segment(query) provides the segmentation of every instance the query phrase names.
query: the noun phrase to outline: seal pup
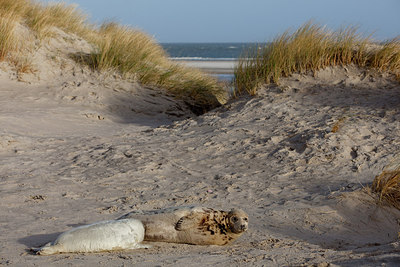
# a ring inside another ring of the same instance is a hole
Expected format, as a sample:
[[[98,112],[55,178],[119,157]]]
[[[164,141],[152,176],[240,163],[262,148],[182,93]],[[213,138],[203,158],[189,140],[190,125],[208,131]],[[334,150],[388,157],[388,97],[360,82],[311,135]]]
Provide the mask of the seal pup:
[[[37,249],[31,249],[39,255],[48,255],[60,253],[87,252],[96,252],[117,250],[143,248],[148,248],[149,246],[138,244],[144,240],[144,226],[139,220],[133,219],[126,219],[122,220],[117,220],[103,221],[88,225],[81,226],[70,230],[59,235],[55,241],[48,243],[42,247]]]
[[[137,211],[131,212],[119,218],[120,219],[132,218],[140,220],[144,224],[145,230],[145,234],[144,241],[183,243],[198,245],[225,245],[231,243],[243,234],[248,228],[248,216],[242,209],[233,209],[228,212],[220,210],[215,210],[211,208],[201,207],[193,206],[195,207],[182,207],[148,211]]]

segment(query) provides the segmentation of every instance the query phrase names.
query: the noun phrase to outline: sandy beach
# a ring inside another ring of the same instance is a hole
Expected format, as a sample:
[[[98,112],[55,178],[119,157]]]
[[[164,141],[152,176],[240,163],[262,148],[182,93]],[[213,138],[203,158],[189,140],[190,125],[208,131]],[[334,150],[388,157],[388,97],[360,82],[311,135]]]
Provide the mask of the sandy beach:
[[[195,60],[191,61],[179,60],[175,60],[177,63],[196,68],[203,70],[205,72],[212,74],[229,74],[233,75],[234,71],[234,67],[237,62],[238,61],[232,60]]]
[[[400,85],[391,75],[371,72],[353,66],[328,68],[311,75],[294,75],[281,81],[280,85],[265,86],[256,97],[242,97],[200,116],[196,116],[180,101],[160,89],[147,87],[121,79],[114,75],[99,74],[73,61],[67,54],[81,51],[86,46],[81,39],[51,41],[38,52],[35,59],[38,69],[34,74],[19,75],[4,62],[0,75],[0,266],[202,266],[207,265],[238,266],[397,266],[400,262],[400,244],[398,240],[400,211],[377,204],[376,197],[367,193],[366,188],[400,150]],[[63,254],[51,256],[36,256],[29,250],[53,240],[60,233],[80,225],[117,218],[133,210],[148,210],[187,205],[198,205],[227,210],[237,207],[249,213],[249,231],[230,246],[198,246],[157,242],[149,249],[100,253]],[[220,62],[224,71],[231,70],[231,62]],[[195,62],[202,69],[202,62]]]

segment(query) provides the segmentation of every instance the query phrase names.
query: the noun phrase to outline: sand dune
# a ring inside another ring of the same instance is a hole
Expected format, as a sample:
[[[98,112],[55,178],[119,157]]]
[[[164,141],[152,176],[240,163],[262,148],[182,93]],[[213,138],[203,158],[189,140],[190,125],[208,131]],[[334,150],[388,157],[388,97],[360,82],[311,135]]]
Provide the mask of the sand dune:
[[[56,45],[69,53],[78,52],[70,44],[62,44],[62,38],[42,51],[40,69],[35,74],[17,77],[10,68],[4,67],[0,77],[0,265],[23,266],[41,265],[110,266],[130,265],[141,266],[173,265],[177,266],[217,264],[226,265],[284,266],[314,265],[394,265],[399,262],[398,221],[400,214],[396,209],[377,205],[374,196],[368,195],[364,189],[400,149],[398,134],[400,129],[400,86],[391,76],[373,73],[353,67],[324,69],[313,76],[295,75],[282,81],[280,86],[273,85],[263,88],[257,97],[239,99],[199,117],[194,116],[185,105],[158,89],[144,87],[112,76],[93,73],[66,57],[60,57],[63,67],[51,60],[51,50]],[[232,245],[224,247],[207,247],[175,244],[155,243],[152,249],[92,254],[68,254],[45,257],[33,255],[28,249],[42,245],[75,226],[119,217],[129,211],[152,209],[194,204],[226,209],[239,206],[250,215],[250,230]]]

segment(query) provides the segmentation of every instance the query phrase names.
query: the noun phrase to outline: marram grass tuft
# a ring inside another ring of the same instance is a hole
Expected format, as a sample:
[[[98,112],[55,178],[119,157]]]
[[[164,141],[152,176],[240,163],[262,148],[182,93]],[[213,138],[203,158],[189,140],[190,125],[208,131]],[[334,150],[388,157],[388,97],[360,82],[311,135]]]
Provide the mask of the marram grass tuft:
[[[380,201],[385,204],[396,207],[398,209],[400,209],[400,156],[397,156],[383,171],[380,175],[376,176],[373,182],[372,188],[372,192],[378,194]]]
[[[35,31],[40,39],[51,37],[53,32],[52,28],[56,27],[66,32],[76,34],[83,37],[91,31],[91,26],[87,21],[87,16],[77,9],[75,5],[67,5],[63,3],[51,3],[46,5],[34,2],[32,2],[26,10],[25,19],[26,23],[31,29]]]
[[[391,40],[380,46],[378,46],[371,42],[370,38],[361,36],[357,33],[357,29],[353,27],[349,27],[336,31],[331,31],[321,26],[310,23],[307,23],[291,34],[288,31],[278,36],[269,44],[261,45],[257,48],[246,52],[240,59],[235,69],[235,82],[237,94],[247,93],[251,95],[255,95],[262,84],[277,83],[281,77],[286,77],[293,73],[305,73],[309,71],[315,71],[329,66],[354,64],[361,67],[376,69],[382,71],[388,71],[394,73],[399,79],[400,75],[400,45],[399,38]]]
[[[17,50],[18,48],[18,39],[16,34],[16,30],[15,30],[18,22],[13,14],[9,14],[2,14],[0,17],[0,60],[5,60],[10,53]]]
[[[217,106],[225,100],[225,89],[218,83],[216,79],[198,70],[178,65],[169,59],[160,45],[145,33],[112,22],[103,24],[90,38],[91,41],[97,49],[91,55],[91,64],[94,69],[103,70],[112,70],[120,72],[126,78],[130,78],[135,79],[144,84],[164,88],[176,96],[185,100],[192,108],[197,113],[201,113],[212,108]]]
[[[99,26],[92,25],[87,22],[87,16],[74,6],[61,3],[44,4],[33,0],[0,0],[0,60],[7,60],[11,53],[20,53],[17,57],[8,59],[22,71],[30,71],[29,62],[26,56],[20,54],[27,51],[26,47],[34,46],[27,41],[22,43],[26,48],[20,47],[21,42],[17,41],[18,34],[14,31],[18,24],[26,26],[32,31],[41,42],[53,37],[54,27],[85,39],[93,45],[94,49],[89,60],[83,61],[98,71],[118,71],[123,77],[136,80],[142,84],[164,88],[179,98],[183,99],[197,113],[202,113],[223,103],[226,99],[226,92],[224,87],[213,77],[195,69],[179,66],[168,58],[161,46],[146,34],[131,28],[114,23],[105,23]],[[19,63],[18,59],[25,59]]]

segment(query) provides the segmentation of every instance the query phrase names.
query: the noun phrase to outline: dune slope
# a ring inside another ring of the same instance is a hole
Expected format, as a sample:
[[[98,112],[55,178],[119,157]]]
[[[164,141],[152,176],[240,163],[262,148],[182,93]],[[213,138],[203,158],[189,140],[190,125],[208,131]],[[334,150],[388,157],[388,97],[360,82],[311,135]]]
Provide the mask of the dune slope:
[[[25,82],[18,82],[9,68],[0,75],[0,196],[0,264],[20,266],[47,265],[127,265],[148,266],[172,264],[176,266],[214,264],[290,266],[303,264],[372,265],[398,262],[398,210],[377,205],[375,197],[363,190],[399,150],[400,115],[398,108],[400,101],[400,86],[391,76],[372,73],[355,67],[325,69],[312,76],[294,75],[281,81],[281,86],[269,85],[263,88],[256,97],[241,99],[198,117],[193,116],[182,103],[160,91],[129,83],[114,77],[95,74],[67,60],[63,64],[65,69],[55,67],[40,71],[52,78],[38,80],[36,76],[25,76]],[[250,217],[250,230],[231,246],[211,247],[155,243],[153,249],[95,254],[73,254],[42,257],[31,254],[29,248],[39,246],[55,238],[59,233],[78,225],[116,218],[129,211],[193,204],[225,209],[239,207],[247,211]]]

